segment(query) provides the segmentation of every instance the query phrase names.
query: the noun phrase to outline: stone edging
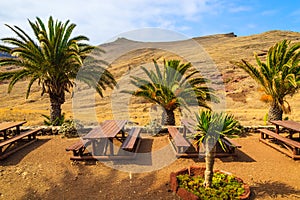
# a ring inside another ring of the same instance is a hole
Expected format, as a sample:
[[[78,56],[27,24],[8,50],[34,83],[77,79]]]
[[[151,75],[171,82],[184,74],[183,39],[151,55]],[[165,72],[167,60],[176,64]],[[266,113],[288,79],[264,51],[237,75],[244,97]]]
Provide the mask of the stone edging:
[[[198,197],[192,193],[182,188],[179,188],[177,178],[177,176],[183,174],[187,174],[195,176],[199,175],[203,176],[204,174],[205,169],[204,167],[196,166],[190,166],[189,168],[185,168],[176,172],[172,172],[170,175],[170,184],[171,190],[184,200],[199,200],[199,197]],[[244,188],[245,190],[244,194],[239,197],[239,199],[243,199],[244,200],[249,198],[250,194],[250,186],[245,183],[243,183],[242,179],[236,177],[238,180],[244,184]],[[215,172],[219,172],[228,174],[232,174],[231,173],[219,170],[215,170]]]

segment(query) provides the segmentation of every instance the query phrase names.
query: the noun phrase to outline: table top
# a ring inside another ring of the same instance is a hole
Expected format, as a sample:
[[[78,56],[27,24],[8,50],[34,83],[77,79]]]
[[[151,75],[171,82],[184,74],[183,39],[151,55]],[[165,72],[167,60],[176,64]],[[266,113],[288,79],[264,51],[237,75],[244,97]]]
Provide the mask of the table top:
[[[20,121],[16,122],[4,122],[0,123],[0,131],[4,131],[11,128],[18,126],[20,126],[26,123],[26,121]]]
[[[298,132],[300,132],[300,123],[298,122],[297,122],[290,120],[271,120],[270,122],[275,125],[277,125],[290,129],[294,130]]]
[[[188,120],[184,119],[182,120],[181,121],[182,125],[188,129],[188,131],[192,132],[190,133],[195,133],[196,132],[194,127],[195,127],[196,122],[191,121],[193,120]]]
[[[103,123],[91,130],[88,134],[83,137],[83,139],[91,139],[108,138],[114,138],[124,127],[128,121],[129,120],[107,120],[103,122]]]

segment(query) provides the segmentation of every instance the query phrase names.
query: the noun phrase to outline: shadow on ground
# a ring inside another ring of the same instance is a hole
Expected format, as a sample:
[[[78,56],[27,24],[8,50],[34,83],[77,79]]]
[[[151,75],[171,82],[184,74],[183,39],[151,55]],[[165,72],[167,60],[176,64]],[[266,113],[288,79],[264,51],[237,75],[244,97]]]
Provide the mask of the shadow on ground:
[[[12,166],[16,165],[21,162],[24,157],[28,154],[33,151],[37,148],[38,148],[50,140],[51,139],[46,139],[42,138],[44,139],[39,139],[35,142],[34,142],[28,146],[25,147],[19,150],[11,155],[7,158],[2,161],[0,161],[0,165],[3,166]]]
[[[300,199],[300,191],[284,183],[277,181],[265,181],[263,182],[257,182],[251,186],[251,194],[250,199],[263,199],[268,197],[271,198],[287,198],[287,196],[293,196]]]
[[[172,199],[180,199],[174,195],[169,188],[169,183],[165,182],[158,185],[156,183],[159,178],[157,173],[137,174],[130,174],[109,168],[100,163],[98,163],[93,170],[81,163],[77,163],[72,166],[73,170],[65,170],[61,176],[62,177],[57,183],[50,179],[44,180],[50,187],[44,191],[40,191],[39,189],[32,187],[27,188],[26,193],[21,199],[108,199],[112,200],[127,199],[154,199],[158,196],[163,196],[165,200]]]
[[[256,162],[256,160],[255,160],[251,157],[242,151],[238,149],[236,151],[236,156],[231,156],[216,158],[214,159],[218,159],[221,160],[223,162]],[[205,156],[201,156],[197,158],[189,158],[187,159],[191,159],[195,161],[196,162],[205,162]]]

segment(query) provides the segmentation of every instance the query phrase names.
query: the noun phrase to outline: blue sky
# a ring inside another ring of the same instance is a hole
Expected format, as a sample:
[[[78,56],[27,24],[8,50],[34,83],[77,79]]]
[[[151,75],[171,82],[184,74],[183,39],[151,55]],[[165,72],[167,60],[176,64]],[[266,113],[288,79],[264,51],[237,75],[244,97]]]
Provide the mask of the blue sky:
[[[120,36],[127,36],[131,39],[140,40],[152,40],[143,36],[142,31],[137,34],[127,34],[134,30],[139,30],[147,28],[157,28],[177,33],[188,38],[213,34],[233,32],[238,36],[242,36],[265,32],[271,30],[286,30],[300,32],[300,1],[296,0],[287,1],[277,0],[106,0],[12,0],[0,1],[0,38],[12,36],[12,32],[3,24],[16,25],[29,32],[30,30],[27,19],[34,21],[36,16],[41,18],[46,21],[50,15],[59,20],[64,21],[68,19],[77,25],[73,36],[81,34],[89,37],[92,44],[100,44]],[[167,39],[171,40],[174,38],[170,37]]]

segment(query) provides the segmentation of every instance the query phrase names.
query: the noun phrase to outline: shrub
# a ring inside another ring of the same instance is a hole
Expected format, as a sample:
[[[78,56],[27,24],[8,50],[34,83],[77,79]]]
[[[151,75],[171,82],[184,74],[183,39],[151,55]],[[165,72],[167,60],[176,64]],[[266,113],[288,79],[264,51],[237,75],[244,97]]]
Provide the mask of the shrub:
[[[74,120],[70,119],[71,120],[66,120],[61,126],[59,130],[59,134],[60,134],[64,137],[70,138],[79,137],[78,132],[77,130],[83,127],[81,126],[83,125],[78,124],[80,123],[75,123]]]
[[[57,118],[53,121],[51,121],[50,116],[42,114],[43,117],[45,118],[44,123],[46,126],[51,126],[55,124],[59,126],[61,126],[65,121],[65,113],[63,113],[60,118]]]
[[[236,179],[233,175],[230,175],[218,172],[215,172],[212,180],[212,184],[210,188],[206,188],[203,186],[204,180],[205,179],[201,176],[189,176],[188,174],[178,175],[177,177],[179,184],[179,188],[183,188],[199,197],[201,199],[239,199],[239,195],[240,197],[245,191],[245,190],[242,183]]]
[[[159,134],[161,129],[162,129],[162,125],[159,123],[157,119],[153,119],[155,120],[150,121],[149,125],[146,126],[146,128],[147,132],[153,134],[151,135],[155,136]]]

